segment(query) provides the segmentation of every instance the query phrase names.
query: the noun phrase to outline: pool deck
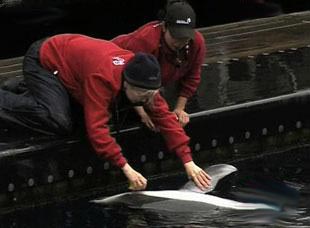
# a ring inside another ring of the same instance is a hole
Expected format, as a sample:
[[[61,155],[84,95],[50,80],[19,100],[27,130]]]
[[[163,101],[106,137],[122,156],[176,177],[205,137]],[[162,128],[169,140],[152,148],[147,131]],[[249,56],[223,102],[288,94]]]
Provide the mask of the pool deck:
[[[310,11],[278,16],[277,17],[258,19],[222,25],[199,29],[206,39],[207,49],[207,57],[204,63],[209,63],[228,58],[238,58],[258,55],[258,54],[275,52],[287,49],[303,47],[310,45]]]

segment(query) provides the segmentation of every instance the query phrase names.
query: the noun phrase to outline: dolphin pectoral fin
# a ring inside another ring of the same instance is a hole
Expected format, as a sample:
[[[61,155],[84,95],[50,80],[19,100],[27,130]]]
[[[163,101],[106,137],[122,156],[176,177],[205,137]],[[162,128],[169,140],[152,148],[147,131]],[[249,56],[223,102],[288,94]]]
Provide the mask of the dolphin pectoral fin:
[[[219,181],[220,180],[226,176],[238,170],[237,169],[237,168],[231,165],[227,164],[216,164],[218,165],[214,165],[207,167],[209,168],[204,169],[212,179],[211,182],[211,186],[203,191],[197,187],[193,181],[188,181],[180,190],[184,191],[188,191],[202,193],[202,194],[210,192],[215,189],[216,186]]]
[[[127,198],[126,197],[130,194],[128,193],[123,193],[115,195],[108,197],[101,198],[99,199],[92,200],[89,202],[93,203],[104,204],[109,204],[117,202],[121,199]]]

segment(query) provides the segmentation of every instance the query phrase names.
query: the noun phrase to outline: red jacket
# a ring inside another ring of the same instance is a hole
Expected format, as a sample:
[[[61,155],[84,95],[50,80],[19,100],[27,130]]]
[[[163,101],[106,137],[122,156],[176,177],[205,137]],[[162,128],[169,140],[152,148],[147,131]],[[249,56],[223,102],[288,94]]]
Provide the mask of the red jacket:
[[[184,49],[182,54],[185,60],[179,67],[175,64],[176,58],[176,53],[167,47],[164,41],[162,29],[162,23],[155,21],[147,24],[139,28],[135,31],[129,34],[119,36],[113,39],[112,42],[125,49],[133,51],[135,53],[140,51],[152,54],[156,56],[161,66],[162,80],[163,86],[178,80],[180,81],[180,88],[179,95],[188,98],[194,94],[200,82],[201,65],[204,61],[205,55],[205,46],[204,39],[201,33],[197,31],[195,33],[195,39],[190,42],[188,50]]]
[[[98,155],[110,160],[117,166],[122,167],[126,164],[126,160],[122,155],[120,146],[116,143],[115,139],[110,135],[108,123],[110,115],[110,108],[120,91],[122,84],[122,72],[126,63],[135,55],[131,52],[120,48],[111,42],[76,34],[62,34],[47,39],[43,44],[40,50],[40,60],[43,67],[53,72],[57,70],[59,72],[58,76],[63,84],[71,95],[83,106],[85,118],[86,129],[91,143]],[[190,148],[188,146],[189,138],[176,120],[175,115],[168,111],[168,107],[164,99],[158,94],[155,99],[154,106],[152,109],[152,120],[156,123],[165,139],[167,145],[170,150],[174,150],[184,163],[192,160]]]

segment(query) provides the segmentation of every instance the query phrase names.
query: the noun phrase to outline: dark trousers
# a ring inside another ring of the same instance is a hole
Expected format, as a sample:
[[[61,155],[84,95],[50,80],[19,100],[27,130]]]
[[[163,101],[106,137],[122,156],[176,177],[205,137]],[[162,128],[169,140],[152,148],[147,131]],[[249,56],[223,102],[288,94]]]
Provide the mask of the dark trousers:
[[[72,128],[72,123],[70,101],[68,93],[55,74],[43,68],[39,59],[39,51],[43,41],[41,40],[32,44],[24,57],[23,68],[24,79],[28,90],[27,93],[21,94],[16,94],[10,91],[0,89],[0,127],[2,126],[1,122],[22,126],[40,132],[50,134],[67,134],[71,132]]]

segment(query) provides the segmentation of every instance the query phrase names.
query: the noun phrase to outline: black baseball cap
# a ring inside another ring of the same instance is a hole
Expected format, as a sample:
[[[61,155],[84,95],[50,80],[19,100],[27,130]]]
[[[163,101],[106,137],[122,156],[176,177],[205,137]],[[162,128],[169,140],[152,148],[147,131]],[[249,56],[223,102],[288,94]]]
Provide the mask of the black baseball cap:
[[[184,2],[180,1],[182,2],[176,2],[168,6],[167,8],[165,21],[167,24],[168,29],[172,36],[172,37],[177,38],[187,38],[194,39],[195,35],[195,30],[194,30],[196,22],[196,15],[193,9],[188,3]]]

